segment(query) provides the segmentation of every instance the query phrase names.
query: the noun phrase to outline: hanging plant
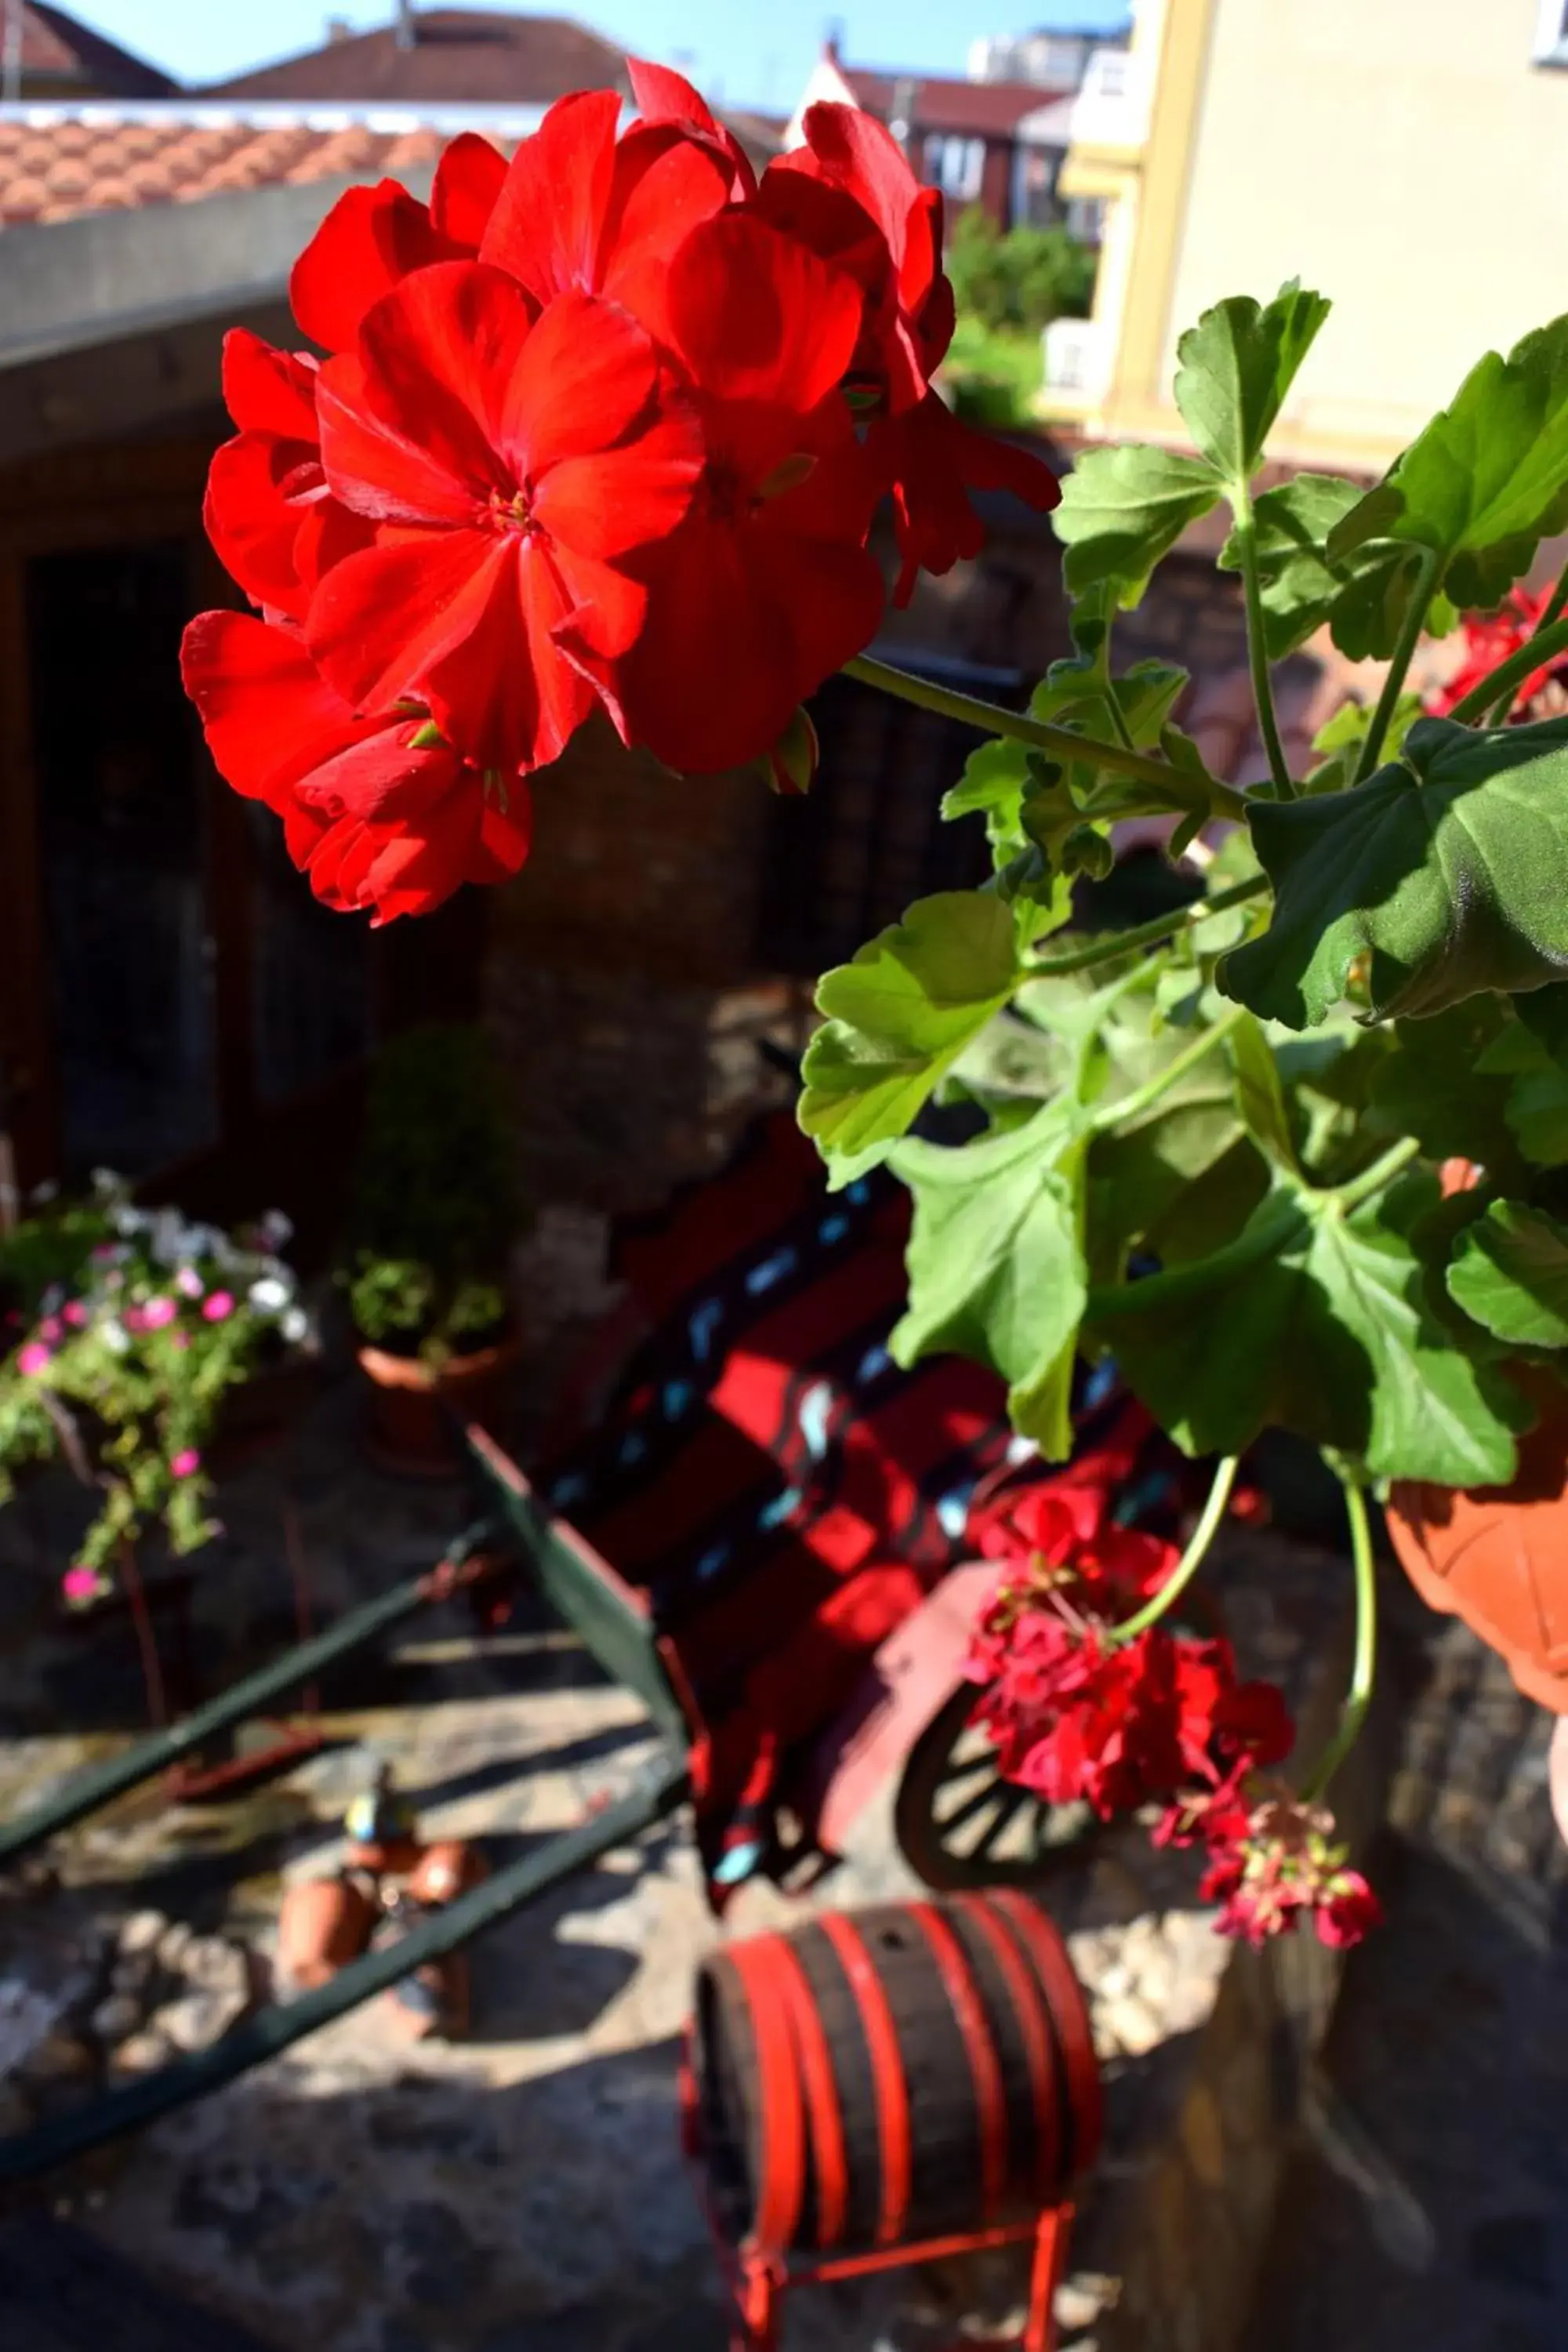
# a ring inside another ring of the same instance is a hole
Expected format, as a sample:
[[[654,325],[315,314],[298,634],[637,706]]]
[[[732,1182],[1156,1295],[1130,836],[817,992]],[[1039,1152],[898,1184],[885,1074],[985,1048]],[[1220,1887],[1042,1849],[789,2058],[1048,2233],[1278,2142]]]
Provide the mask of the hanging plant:
[[[1058,488],[1037,457],[963,425],[931,386],[953,331],[939,205],[883,128],[850,108],[812,108],[802,144],[761,176],[679,78],[639,65],[632,127],[611,92],[563,100],[509,161],[470,135],[446,151],[426,205],[387,182],[342,199],[295,269],[294,310],[324,360],[230,336],[225,382],[238,433],[215,459],[207,511],[215,545],[261,614],[211,613],[187,632],[184,670],[220,770],[279,815],[289,852],[327,902],[388,919],[516,870],[528,854],[531,782],[595,718],[673,771],[653,791],[739,764],[801,791],[812,762],[797,708],[835,669],[985,733],[942,813],[987,832],[994,871],[984,887],[931,895],[822,981],[800,1114],[837,1188],[886,1162],[914,1202],[900,1359],[957,1349],[997,1371],[1019,1433],[1052,1461],[1068,1454],[1074,1366],[1107,1359],[1179,1448],[1219,1464],[1192,1545],[1121,1590],[1104,1528],[1064,1559],[1023,1538],[985,1633],[986,1710],[1014,1766],[1113,1805],[1159,1794],[1168,1838],[1202,1841],[1226,1927],[1261,1937],[1310,1916],[1328,1941],[1351,1941],[1375,1909],[1338,1844],[1327,1801],[1372,1695],[1376,1615],[1369,1503],[1397,1481],[1459,1491],[1508,1486],[1568,1331],[1568,717],[1536,714],[1568,652],[1568,580],[1469,645],[1473,672],[1433,715],[1407,685],[1422,635],[1503,605],[1568,512],[1568,318],[1484,359],[1375,488],[1308,472],[1259,490],[1270,433],[1330,306],[1300,286],[1217,303],[1181,341],[1174,394],[1191,446],[1094,449]],[[1161,1630],[1222,1522],[1238,1460],[1269,1429],[1318,1446],[1343,1486],[1360,1630],[1342,1727],[1327,1754],[1279,1781],[1279,1723],[1241,1698],[1226,1653]],[[894,599],[982,546],[971,493],[1003,488],[1057,512],[1074,643],[1017,713],[919,680],[868,655],[886,601],[868,532],[887,500],[901,563]],[[1217,562],[1240,582],[1266,780],[1244,791],[1213,774],[1173,718],[1189,679],[1170,663],[1117,660],[1116,625],[1190,525],[1223,507],[1231,525]],[[1153,817],[1198,895],[1184,908],[1102,936],[1068,935],[1077,878],[1108,871],[1118,824]],[[1324,626],[1345,656],[1386,665],[1376,702],[1342,711],[1305,764],[1286,757],[1270,668]],[[969,1106],[971,1139],[938,1143],[918,1129],[935,1098]]]

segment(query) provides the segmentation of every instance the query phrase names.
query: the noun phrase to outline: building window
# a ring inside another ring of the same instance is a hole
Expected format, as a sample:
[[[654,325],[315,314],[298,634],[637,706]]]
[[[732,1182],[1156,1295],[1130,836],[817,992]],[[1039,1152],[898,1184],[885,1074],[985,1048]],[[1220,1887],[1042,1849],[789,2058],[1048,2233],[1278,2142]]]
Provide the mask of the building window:
[[[980,196],[985,160],[985,142],[982,139],[936,133],[927,135],[924,144],[925,175],[928,183],[940,188],[945,196],[956,202],[972,203]]]
[[[1536,62],[1568,66],[1568,6],[1563,0],[1541,0],[1538,18],[1534,57]]]

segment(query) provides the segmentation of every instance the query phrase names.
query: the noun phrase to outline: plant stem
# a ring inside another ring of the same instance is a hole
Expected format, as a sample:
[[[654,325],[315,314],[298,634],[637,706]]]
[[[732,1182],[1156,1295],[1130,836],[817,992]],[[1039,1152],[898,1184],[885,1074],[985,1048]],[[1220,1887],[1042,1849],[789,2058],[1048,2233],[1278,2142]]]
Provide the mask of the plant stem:
[[[1249,667],[1259,727],[1278,798],[1288,801],[1297,796],[1279,729],[1267,649],[1266,626],[1258,556],[1255,513],[1249,485],[1235,484],[1230,492],[1236,538],[1241,558]]]
[[[1130,1642],[1161,1619],[1174,1603],[1201,1566],[1224,1519],[1239,1464],[1239,1456],[1226,1456],[1218,1463],[1202,1514],[1175,1569],[1157,1593],[1133,1617],[1115,1627],[1110,1637],[1115,1645]]]
[[[1370,1705],[1375,1679],[1377,1608],[1375,1577],[1371,1534],[1365,1501],[1359,1484],[1345,1478],[1342,1483],[1350,1526],[1357,1610],[1355,1644],[1351,1682],[1336,1733],[1302,1785],[1303,1801],[1311,1804],[1322,1798],[1359,1737]]]
[[[1259,874],[1205,898],[1202,898],[1110,937],[1087,942],[1082,948],[1027,963],[1026,969],[1029,978],[1049,978],[1089,970],[1147,946],[1157,945],[1186,928],[1264,893],[1269,887],[1267,877]]]
[[[1227,1034],[1248,1016],[1247,1008],[1238,1005],[1195,1037],[1171,1062],[1126,1096],[1110,1102],[1094,1118],[1096,1129],[1109,1129],[1123,1127],[1157,1103],[1167,1091],[1221,1044]]]
[[[1337,1189],[1337,1198],[1342,1210],[1348,1213],[1382,1191],[1420,1154],[1420,1144],[1416,1139],[1407,1136],[1393,1146],[1360,1175]]]
[[[1426,551],[1415,588],[1352,780],[1353,785],[1362,782],[1375,769],[1435,593],[1440,559],[1434,551]]]
[[[1556,619],[1550,626],[1542,625],[1524,646],[1517,649],[1447,715],[1460,724],[1471,724],[1480,719],[1507,693],[1510,703],[1514,690],[1533,670],[1568,648],[1568,617]]]
[[[915,705],[967,724],[984,733],[1017,740],[1041,750],[1058,761],[1081,761],[1147,783],[1158,791],[1169,807],[1247,821],[1247,806],[1243,795],[1213,778],[1205,784],[1166,762],[1115,744],[1110,744],[940,686],[868,656],[857,656],[844,666],[843,674]]]

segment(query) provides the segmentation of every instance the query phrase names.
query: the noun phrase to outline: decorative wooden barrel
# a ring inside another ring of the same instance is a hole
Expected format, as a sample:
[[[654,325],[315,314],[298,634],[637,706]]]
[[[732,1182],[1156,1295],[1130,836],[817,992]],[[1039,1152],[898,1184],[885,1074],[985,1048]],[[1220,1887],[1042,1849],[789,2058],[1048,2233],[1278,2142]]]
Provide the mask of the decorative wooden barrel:
[[[1005,1889],[819,1916],[785,1935],[766,1935],[721,1949],[700,1972],[692,2042],[691,2119],[720,2233],[773,2251],[856,2253],[916,2241],[968,2235],[1060,2203],[1100,2147],[1100,2088],[1086,2005],[1058,1929],[1035,1900]]]

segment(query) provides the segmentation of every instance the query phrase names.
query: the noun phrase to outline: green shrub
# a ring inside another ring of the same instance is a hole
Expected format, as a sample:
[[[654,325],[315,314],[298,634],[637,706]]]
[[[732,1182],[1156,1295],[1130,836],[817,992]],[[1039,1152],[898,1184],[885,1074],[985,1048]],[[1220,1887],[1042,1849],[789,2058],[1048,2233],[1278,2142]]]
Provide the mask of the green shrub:
[[[1092,301],[1097,264],[1095,252],[1073,239],[1064,227],[1016,226],[1003,236],[987,214],[978,206],[967,209],[956,222],[944,257],[960,315],[974,317],[993,331],[1010,327],[1037,333],[1058,316],[1087,316]]]

